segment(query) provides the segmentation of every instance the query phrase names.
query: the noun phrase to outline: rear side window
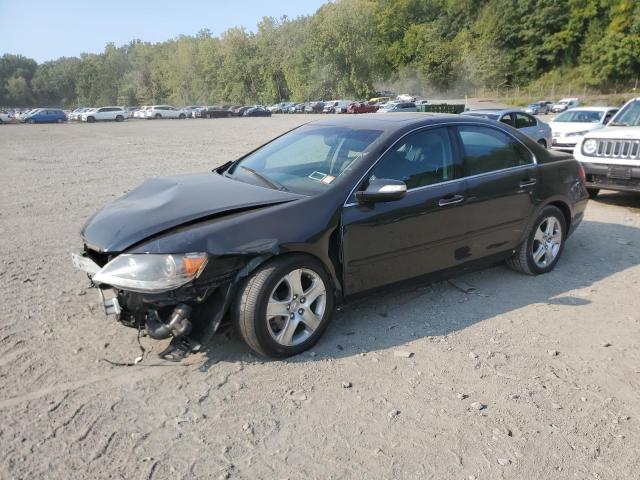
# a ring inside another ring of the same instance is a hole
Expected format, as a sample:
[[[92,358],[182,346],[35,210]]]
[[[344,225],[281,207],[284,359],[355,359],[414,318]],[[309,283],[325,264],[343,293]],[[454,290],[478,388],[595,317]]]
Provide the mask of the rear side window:
[[[528,115],[521,113],[516,113],[516,120],[515,127],[518,129],[530,127],[535,127],[537,124],[536,120],[532,117]]]
[[[374,170],[373,175],[377,178],[399,180],[405,182],[409,189],[443,182],[454,178],[453,157],[449,135],[445,127],[417,132],[406,136],[389,151],[384,156]]]
[[[513,114],[511,113],[507,113],[501,117],[500,122],[504,123],[508,125],[513,126],[514,124],[513,118]]]
[[[533,160],[532,154],[521,144],[516,140],[502,131],[482,126],[458,126],[457,130],[460,136],[463,148],[464,165],[463,169],[465,176],[475,175],[520,166],[531,164]]]

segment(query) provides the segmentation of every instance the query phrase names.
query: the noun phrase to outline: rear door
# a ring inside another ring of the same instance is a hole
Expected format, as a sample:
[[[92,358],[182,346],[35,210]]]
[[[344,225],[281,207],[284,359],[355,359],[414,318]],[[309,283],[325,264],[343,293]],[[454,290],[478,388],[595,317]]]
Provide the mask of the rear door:
[[[516,138],[500,129],[487,125],[459,125],[455,129],[463,159],[463,174],[466,180],[466,197],[464,207],[465,223],[469,240],[468,260],[477,259],[514,248],[520,241],[529,219],[534,209],[538,185],[538,168],[533,154]]]
[[[460,169],[449,129],[445,127],[433,127],[408,134],[400,140],[382,157],[366,180],[357,188],[365,188],[371,178],[402,180],[409,187],[406,196],[397,201],[360,205],[352,197],[343,210],[342,224],[345,291],[347,295],[418,276],[452,266],[460,261],[456,253],[465,245],[466,220],[463,213],[465,181],[457,177]]]

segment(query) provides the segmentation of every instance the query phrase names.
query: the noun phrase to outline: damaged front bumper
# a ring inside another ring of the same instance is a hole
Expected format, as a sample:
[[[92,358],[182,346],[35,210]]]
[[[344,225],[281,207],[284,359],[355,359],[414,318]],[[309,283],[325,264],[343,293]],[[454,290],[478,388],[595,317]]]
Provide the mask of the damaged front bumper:
[[[88,275],[92,282],[92,286],[97,288],[102,306],[106,315],[115,315],[118,321],[127,326],[145,330],[152,338],[161,339],[172,337],[188,340],[194,352],[214,335],[228,310],[238,277],[238,268],[233,268],[225,273],[193,282],[170,291],[159,293],[147,293],[124,290],[109,285],[93,283],[93,278],[102,268],[89,254],[72,253],[72,262],[74,266]],[[227,263],[224,268],[235,267],[234,263]]]

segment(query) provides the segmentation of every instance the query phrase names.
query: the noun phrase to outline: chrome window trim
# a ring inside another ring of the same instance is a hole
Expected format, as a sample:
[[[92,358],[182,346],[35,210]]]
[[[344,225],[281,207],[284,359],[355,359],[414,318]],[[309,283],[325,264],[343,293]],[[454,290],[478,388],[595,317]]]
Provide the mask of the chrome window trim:
[[[515,140],[529,152],[532,158],[532,163],[524,165],[520,165],[464,177],[414,188],[407,190],[407,193],[422,189],[443,185],[462,180],[500,173],[511,170],[523,168],[527,168],[533,165],[538,165],[537,157],[522,141],[509,132],[504,131],[492,125],[488,125],[471,122],[461,122],[457,123],[442,123],[420,126],[404,134],[380,154],[380,155],[355,184],[351,190],[343,203],[343,208],[359,204],[356,202],[347,203],[355,191],[358,186],[378,163],[386,153],[390,150],[399,142],[407,136],[418,131],[433,128],[445,126],[477,126],[490,128],[505,134]]]

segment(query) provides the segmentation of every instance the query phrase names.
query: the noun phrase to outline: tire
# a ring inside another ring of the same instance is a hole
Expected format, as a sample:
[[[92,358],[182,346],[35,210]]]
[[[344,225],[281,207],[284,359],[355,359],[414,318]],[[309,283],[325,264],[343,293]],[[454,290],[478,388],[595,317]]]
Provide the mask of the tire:
[[[94,117],[90,116],[91,117],[87,117],[87,122],[90,123],[95,123],[95,121],[96,121]]]
[[[115,119],[116,122],[120,122],[124,121],[124,117],[121,115],[117,115]]]
[[[513,256],[507,260],[507,265],[514,270],[529,275],[537,275],[547,273],[555,267],[563,251],[567,232],[567,222],[562,211],[554,206],[550,205],[543,208],[527,234],[526,240],[517,248]],[[555,219],[555,225],[559,226],[559,231],[554,229],[551,233],[548,229],[550,219]],[[536,261],[535,254],[539,252],[541,247],[543,251],[540,259]],[[545,248],[545,242],[550,248]]]
[[[184,114],[180,114],[179,117],[179,119],[183,120],[186,119],[186,115]]]
[[[541,139],[536,142],[545,148],[547,148],[547,144],[546,140],[542,139]]]
[[[598,188],[587,188],[587,191],[590,199],[594,199],[598,196],[600,189]]]
[[[34,119],[31,118],[27,120],[28,125],[29,124],[33,124],[32,125],[36,123]]]
[[[161,114],[156,114],[154,118],[156,119],[160,119],[162,118]]]
[[[61,123],[65,122],[64,121],[63,119],[57,119],[56,122],[60,124]]]
[[[240,285],[233,310],[233,319],[235,328],[250,348],[261,356],[276,358],[288,357],[303,352],[316,343],[330,322],[333,315],[335,302],[332,282],[321,263],[311,257],[296,254],[276,258],[267,262],[259,268]],[[303,295],[316,295],[310,304]],[[275,315],[268,316],[268,306]],[[297,282],[298,288],[290,287]]]

